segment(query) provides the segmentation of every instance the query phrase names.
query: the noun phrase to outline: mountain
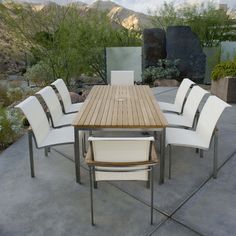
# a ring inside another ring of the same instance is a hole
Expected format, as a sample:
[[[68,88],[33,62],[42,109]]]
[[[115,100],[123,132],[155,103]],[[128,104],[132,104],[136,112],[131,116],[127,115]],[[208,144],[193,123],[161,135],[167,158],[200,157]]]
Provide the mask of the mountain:
[[[111,19],[112,20],[120,24],[124,27],[129,29],[131,28],[139,30],[149,26],[151,26],[151,21],[149,16],[145,14],[133,11],[129,9],[125,8],[118,4],[111,1],[103,1],[97,0],[99,1],[96,1],[90,5],[88,5],[88,8],[92,9],[96,9],[100,11],[106,11],[108,15]]]

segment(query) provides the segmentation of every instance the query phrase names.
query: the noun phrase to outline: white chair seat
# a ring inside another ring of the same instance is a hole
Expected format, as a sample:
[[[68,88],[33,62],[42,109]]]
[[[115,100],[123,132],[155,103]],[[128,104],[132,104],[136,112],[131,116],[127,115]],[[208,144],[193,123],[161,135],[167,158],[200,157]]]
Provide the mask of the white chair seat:
[[[175,128],[167,128],[166,131],[166,146],[170,144],[172,145],[179,146],[191,147],[203,149],[208,149],[208,144],[203,140],[202,136],[197,133],[195,132],[197,131],[183,129]]]
[[[158,102],[159,105],[162,111],[174,112],[179,113],[181,111],[181,107],[179,107],[175,104],[168,103],[164,102]]]
[[[66,114],[67,113],[78,112],[80,110],[84,103],[82,102],[80,103],[75,103],[70,105],[72,106],[68,107],[66,108],[68,109],[65,109]]]
[[[164,114],[164,115],[168,122],[169,126],[180,126],[187,127],[191,128],[192,126],[192,121],[188,119],[182,115],[173,114],[167,113]]]
[[[39,144],[39,149],[40,147],[49,146],[57,145],[59,144],[74,143],[74,127],[62,127],[64,128],[53,129],[52,128],[46,137],[43,141],[43,142]]]
[[[67,125],[71,125],[74,120],[76,116],[76,113],[71,113],[73,114],[69,114],[63,115],[58,119],[55,121],[54,120],[54,125],[55,127]]]

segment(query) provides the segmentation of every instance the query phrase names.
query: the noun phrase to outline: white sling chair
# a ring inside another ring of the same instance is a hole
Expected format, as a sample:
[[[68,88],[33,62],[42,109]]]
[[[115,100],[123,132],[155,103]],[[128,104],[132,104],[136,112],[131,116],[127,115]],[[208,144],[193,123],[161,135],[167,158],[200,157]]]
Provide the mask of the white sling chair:
[[[111,85],[134,85],[134,71],[111,71]]]
[[[16,106],[18,108],[20,108],[28,120],[31,127],[28,131],[29,150],[30,162],[31,173],[31,177],[35,177],[34,165],[33,154],[33,137],[37,148],[43,148],[47,149],[49,147],[57,145],[70,144],[75,144],[74,139],[74,128],[70,126],[71,127],[64,127],[55,129],[51,129],[46,115],[41,105],[36,97],[31,96]],[[78,177],[77,182],[81,183],[80,182],[80,162],[81,161],[77,160],[78,166],[76,166]],[[76,158],[79,158],[79,155],[76,155]]]
[[[153,143],[155,138],[151,137],[129,137],[124,138],[104,137],[89,137],[90,147],[86,157],[86,161],[89,167],[90,171],[90,186],[91,208],[91,222],[94,226],[93,205],[93,177],[95,181],[111,181],[122,180],[120,181],[129,180],[150,181],[151,187],[151,224],[153,224],[153,166],[157,164],[157,157]]]
[[[166,128],[166,144],[169,148],[169,178],[171,178],[171,146],[181,146],[197,148],[203,150],[209,149],[211,141],[214,135],[214,147],[213,170],[213,177],[216,178],[217,176],[217,162],[218,134],[216,126],[217,122],[223,111],[227,107],[231,107],[229,105],[217,97],[215,96],[210,96],[207,100],[200,114],[196,129],[197,130],[190,130],[175,128]]]
[[[194,86],[191,90],[187,98],[186,102],[184,106],[183,113],[180,115],[172,113],[164,113],[164,115],[168,122],[168,126],[177,126],[185,128],[193,128],[194,124],[194,119],[195,119],[198,108],[204,96],[205,95],[210,93],[198,86]]]
[[[75,113],[79,111],[83,104],[83,102],[79,103],[76,103],[72,104],[71,98],[67,87],[63,79],[58,79],[51,84],[51,85],[55,86],[61,98],[63,105],[63,112],[66,114]]]
[[[52,122],[52,126],[55,128],[57,127],[61,127],[71,125],[74,119],[75,119],[76,113],[70,114],[63,114],[61,106],[58,98],[54,90],[50,86],[46,86],[45,88],[36,93],[42,97],[48,108],[50,113]]]
[[[159,105],[162,111],[163,110],[165,112],[174,112],[180,114],[182,113],[183,108],[186,96],[191,86],[195,84],[194,82],[187,78],[185,78],[181,83],[176,94],[175,100],[174,103],[158,102]]]

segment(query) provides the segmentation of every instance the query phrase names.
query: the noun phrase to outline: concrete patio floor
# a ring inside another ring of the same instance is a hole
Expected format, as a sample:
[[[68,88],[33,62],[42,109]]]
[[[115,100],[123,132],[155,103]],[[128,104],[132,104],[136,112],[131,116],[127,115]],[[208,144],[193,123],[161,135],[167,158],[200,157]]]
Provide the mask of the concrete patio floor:
[[[98,236],[111,235],[156,235],[160,236],[235,235],[236,229],[236,174],[234,170],[236,166],[236,104],[224,112],[218,124],[219,130],[219,168],[218,179],[212,179],[212,149],[204,153],[204,158],[200,158],[192,148],[174,148],[173,152],[172,177],[171,181],[166,177],[165,184],[159,186],[158,181],[159,168],[155,169],[154,200],[155,213],[154,218],[154,225],[150,226],[149,222],[150,212],[150,191],[146,188],[144,183],[136,182],[125,182],[99,183],[98,189],[94,190],[95,208],[95,227],[90,226],[90,209],[88,172],[85,163],[82,164],[82,185],[75,184],[75,179],[73,159],[73,145],[60,146],[52,149],[49,157],[45,157],[43,150],[34,150],[35,156],[35,162],[36,178],[30,178],[29,168],[27,136],[24,136],[6,150],[0,154],[0,236],[22,236],[28,235],[37,236],[46,235],[53,236],[68,235],[72,236],[77,235],[94,235]],[[176,88],[155,88],[153,91],[158,100],[172,102],[176,92]]]

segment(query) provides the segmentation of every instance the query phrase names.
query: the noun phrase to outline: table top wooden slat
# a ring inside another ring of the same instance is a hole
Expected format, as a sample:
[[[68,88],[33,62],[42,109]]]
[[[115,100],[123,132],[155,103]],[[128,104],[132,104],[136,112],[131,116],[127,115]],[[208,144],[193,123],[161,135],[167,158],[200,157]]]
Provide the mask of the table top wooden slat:
[[[166,127],[168,124],[149,86],[142,85],[140,86],[119,86],[101,85],[99,86],[94,86],[90,92],[82,108],[78,113],[72,125],[76,126],[77,128],[86,129],[109,128],[136,128],[140,129],[161,128]]]

